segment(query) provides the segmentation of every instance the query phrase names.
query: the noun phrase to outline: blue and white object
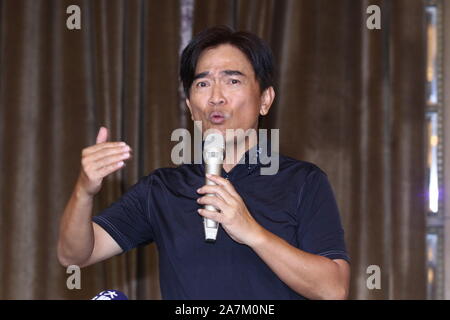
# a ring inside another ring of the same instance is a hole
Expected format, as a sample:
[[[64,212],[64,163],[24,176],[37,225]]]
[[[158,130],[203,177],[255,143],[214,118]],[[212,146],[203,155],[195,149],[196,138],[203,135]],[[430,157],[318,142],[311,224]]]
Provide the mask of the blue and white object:
[[[119,291],[115,290],[107,290],[103,291],[98,294],[93,298],[90,300],[128,300],[127,296],[123,293]]]

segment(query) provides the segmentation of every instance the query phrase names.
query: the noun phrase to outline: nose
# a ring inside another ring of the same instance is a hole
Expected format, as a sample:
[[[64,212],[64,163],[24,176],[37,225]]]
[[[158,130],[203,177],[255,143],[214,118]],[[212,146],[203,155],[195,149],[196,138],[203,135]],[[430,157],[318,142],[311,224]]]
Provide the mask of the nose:
[[[225,98],[219,85],[215,84],[217,85],[213,85],[211,95],[208,102],[212,106],[219,106],[225,104]]]

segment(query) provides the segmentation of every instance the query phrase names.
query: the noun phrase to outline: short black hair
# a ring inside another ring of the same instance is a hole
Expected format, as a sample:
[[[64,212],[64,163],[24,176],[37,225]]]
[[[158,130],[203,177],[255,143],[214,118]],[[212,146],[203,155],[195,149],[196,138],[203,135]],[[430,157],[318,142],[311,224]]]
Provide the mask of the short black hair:
[[[180,76],[186,97],[189,98],[189,92],[195,76],[195,71],[199,57],[204,50],[224,44],[229,44],[237,48],[244,53],[250,62],[254,70],[255,75],[260,87],[261,92],[274,85],[274,75],[273,56],[270,47],[260,38],[251,32],[241,31],[237,32],[226,26],[215,26],[204,30],[193,37],[193,38],[182,52],[180,64]]]

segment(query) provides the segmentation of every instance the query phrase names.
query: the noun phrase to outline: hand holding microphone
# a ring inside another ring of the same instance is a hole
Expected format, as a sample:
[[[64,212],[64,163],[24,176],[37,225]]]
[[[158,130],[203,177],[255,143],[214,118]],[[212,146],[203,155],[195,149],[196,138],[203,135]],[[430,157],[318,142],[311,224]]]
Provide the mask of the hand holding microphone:
[[[227,233],[234,241],[251,246],[255,245],[260,242],[265,233],[264,229],[254,218],[247,208],[244,202],[230,181],[220,176],[223,165],[224,153],[224,143],[223,136],[219,134],[208,134],[205,140],[203,154],[205,162],[205,175],[211,175],[206,177],[206,184],[196,192],[205,195],[197,199],[198,203],[205,206],[197,211],[204,219],[205,242],[215,242],[218,230],[219,222]]]

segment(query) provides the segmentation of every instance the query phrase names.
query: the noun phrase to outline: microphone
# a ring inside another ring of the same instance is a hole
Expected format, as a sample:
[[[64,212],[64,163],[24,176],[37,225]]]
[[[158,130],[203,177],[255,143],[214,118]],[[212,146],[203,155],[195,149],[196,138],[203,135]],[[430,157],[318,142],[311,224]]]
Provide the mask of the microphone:
[[[220,176],[223,164],[224,154],[224,140],[222,135],[217,133],[211,133],[206,136],[204,146],[203,154],[205,165],[205,174],[212,174]],[[204,217],[204,223],[205,241],[209,243],[214,243],[216,240],[218,229],[219,224],[215,221]],[[220,211],[213,206],[209,205],[205,205],[204,208],[208,210],[217,212]],[[214,185],[216,184],[205,177],[205,185]],[[207,196],[214,196],[214,194],[207,194]]]
[[[125,294],[120,291],[114,290],[106,290],[101,292],[91,299],[92,300],[128,300],[128,298]]]

